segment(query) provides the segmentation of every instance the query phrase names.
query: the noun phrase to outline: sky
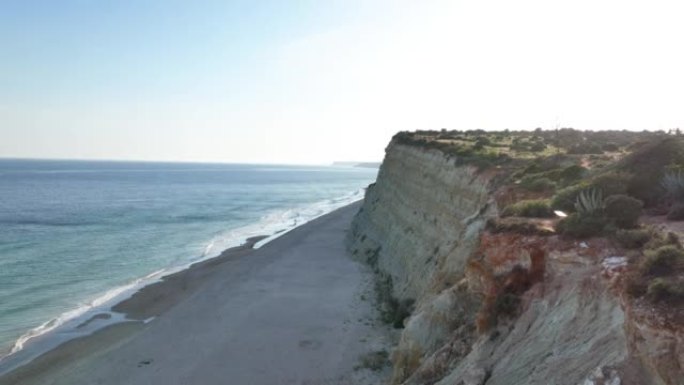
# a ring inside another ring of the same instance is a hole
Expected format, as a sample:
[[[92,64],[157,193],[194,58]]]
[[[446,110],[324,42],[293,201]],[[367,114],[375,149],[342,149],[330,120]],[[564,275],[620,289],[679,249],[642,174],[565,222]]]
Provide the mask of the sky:
[[[392,134],[402,130],[429,129],[516,129],[553,128],[653,130],[684,127],[684,52],[682,48],[684,4],[680,1],[584,0],[473,0],[249,0],[241,1],[183,0],[0,0],[0,157],[320,164],[343,160],[380,161]]]

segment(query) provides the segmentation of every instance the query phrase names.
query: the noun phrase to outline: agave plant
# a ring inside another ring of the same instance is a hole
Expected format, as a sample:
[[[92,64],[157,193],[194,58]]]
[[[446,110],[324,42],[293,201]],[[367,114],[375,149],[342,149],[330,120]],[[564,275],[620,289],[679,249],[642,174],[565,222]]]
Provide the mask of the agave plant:
[[[684,200],[684,172],[681,170],[672,170],[665,173],[661,182],[662,187],[666,190],[669,195],[674,198],[680,200]]]
[[[579,193],[575,206],[576,211],[582,214],[591,215],[598,213],[603,210],[604,206],[603,195],[601,191],[597,189],[587,189],[589,190],[584,190]]]

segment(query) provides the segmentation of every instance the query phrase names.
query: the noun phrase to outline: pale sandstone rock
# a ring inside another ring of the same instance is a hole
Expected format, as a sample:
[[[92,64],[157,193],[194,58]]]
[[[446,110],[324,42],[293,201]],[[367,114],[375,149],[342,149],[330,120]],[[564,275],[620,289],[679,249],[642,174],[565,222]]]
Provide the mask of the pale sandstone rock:
[[[487,217],[495,214],[497,208],[490,199],[489,178],[476,172],[476,168],[457,166],[456,160],[436,150],[428,150],[391,143],[375,184],[368,189],[363,207],[355,219],[349,239],[350,250],[359,258],[372,261],[381,273],[391,276],[395,298],[416,300],[416,311],[408,322],[394,355],[395,367],[395,382],[403,380],[419,365],[422,357],[435,351],[454,328],[454,318],[464,318],[462,303],[450,288],[462,278],[466,261],[476,246]],[[472,318],[474,310],[468,309]]]
[[[368,189],[363,207],[355,219],[350,240],[350,248],[359,258],[367,258],[380,246],[377,263],[380,270],[392,277],[396,298],[420,300],[427,292],[439,291],[449,286],[434,287],[435,279],[441,280],[460,275],[485,223],[485,217],[480,211],[488,210],[489,194],[487,177],[477,174],[473,167],[456,167],[454,159],[450,159],[437,150],[427,150],[390,143],[376,183]]]

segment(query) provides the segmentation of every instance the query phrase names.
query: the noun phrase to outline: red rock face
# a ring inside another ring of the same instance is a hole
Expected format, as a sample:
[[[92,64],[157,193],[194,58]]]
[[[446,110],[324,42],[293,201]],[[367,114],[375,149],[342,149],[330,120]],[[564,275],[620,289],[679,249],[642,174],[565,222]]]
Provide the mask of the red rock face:
[[[479,313],[477,321],[477,328],[480,333],[487,331],[495,321],[492,314],[496,312],[497,299],[504,295],[520,296],[534,284],[543,281],[546,267],[546,250],[552,237],[527,236],[516,234],[496,234],[484,233],[481,238],[480,245],[473,258],[469,262],[466,275],[469,279],[469,290],[479,292],[483,297],[483,305]]]
[[[394,381],[407,385],[435,384],[434,379],[443,379],[438,384],[459,383],[485,383],[495,385],[521,383],[538,385],[551,383],[562,384],[613,384],[620,380],[623,385],[651,384],[650,376],[643,376],[638,363],[636,382],[627,382],[620,365],[628,358],[626,339],[623,330],[623,318],[617,290],[612,289],[612,281],[602,276],[602,269],[618,272],[623,261],[618,251],[606,239],[593,239],[581,242],[563,239],[557,236],[526,235],[502,232],[498,233],[484,231],[465,268],[465,278],[456,285],[477,299],[473,302],[473,323],[459,324],[441,348],[431,355],[418,358],[407,374],[411,376],[404,382]]]
[[[684,309],[663,304],[655,304],[645,299],[634,300],[623,293],[622,278],[628,270],[625,257],[609,256],[611,250],[617,252],[609,240],[598,238],[579,243],[562,239],[556,236],[548,237],[503,233],[493,234],[486,232],[481,235],[480,245],[468,264],[466,273],[470,290],[483,296],[483,303],[476,321],[479,334],[487,333],[496,324],[496,300],[506,293],[521,296],[536,284],[543,283],[526,295],[531,298],[542,294],[545,278],[550,282],[551,276],[563,274],[547,260],[551,253],[560,260],[571,254],[601,265],[600,277],[621,301],[625,315],[624,326],[631,362],[643,367],[648,373],[641,373],[638,378],[631,374],[633,368],[623,367],[618,370],[624,384],[649,384],[684,385]],[[587,280],[586,285],[592,285],[595,281]]]

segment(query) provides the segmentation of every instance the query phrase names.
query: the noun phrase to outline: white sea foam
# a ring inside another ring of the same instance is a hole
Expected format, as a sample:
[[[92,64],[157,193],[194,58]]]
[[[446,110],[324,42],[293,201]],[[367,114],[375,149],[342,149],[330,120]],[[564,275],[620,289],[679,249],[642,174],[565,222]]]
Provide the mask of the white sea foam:
[[[70,321],[79,320],[85,315],[119,297],[123,294],[130,292],[134,289],[139,287],[142,283],[146,283],[161,276],[166,270],[158,270],[143,277],[135,280],[125,285],[114,288],[72,310],[66,312],[30,330],[16,340],[8,355],[13,354],[23,349],[26,343],[30,340],[45,334],[65,324]],[[0,357],[1,360],[6,357]]]
[[[255,223],[228,231],[213,239],[207,245],[203,254],[205,258],[215,257],[227,248],[240,245],[248,238],[264,235],[268,237],[256,243],[254,247],[258,248],[289,231],[301,225],[344,206],[363,199],[364,189],[360,189],[351,193],[335,198],[321,201],[311,204],[284,210],[280,210],[269,213]]]
[[[48,334],[60,332],[61,336],[53,341],[44,343],[41,350],[21,358],[22,363],[34,358],[41,352],[55,347],[64,340],[89,334],[105,326],[125,321],[125,316],[110,311],[112,306],[128,297],[142,287],[158,281],[163,276],[182,270],[199,261],[218,256],[223,250],[242,244],[249,238],[259,236],[268,236],[253,247],[258,248],[293,229],[319,217],[363,198],[364,188],[339,197],[285,210],[280,210],[269,213],[255,223],[229,230],[208,242],[200,257],[180,266],[172,266],[156,271],[129,283],[112,289],[75,308],[32,329],[18,338],[8,354],[0,357],[0,363],[22,351],[31,340],[47,339]],[[95,315],[102,313],[108,314],[109,318],[100,320],[77,332],[78,326]],[[0,366],[0,373],[5,372],[19,365],[18,362]],[[146,324],[154,319],[147,319]]]

